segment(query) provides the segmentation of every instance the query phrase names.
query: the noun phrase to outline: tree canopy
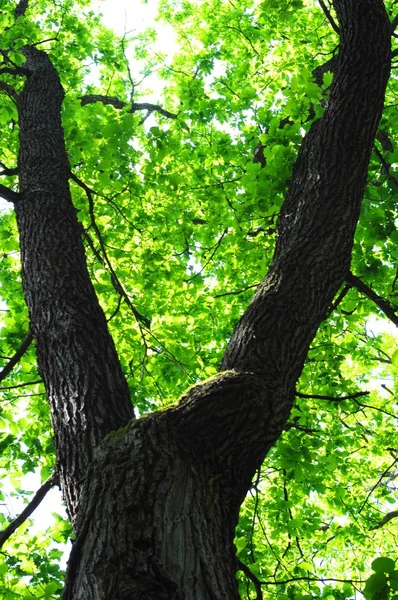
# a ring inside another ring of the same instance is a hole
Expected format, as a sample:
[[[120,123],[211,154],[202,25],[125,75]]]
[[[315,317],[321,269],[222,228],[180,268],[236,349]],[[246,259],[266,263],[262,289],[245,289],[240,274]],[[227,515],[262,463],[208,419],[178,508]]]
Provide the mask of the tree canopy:
[[[173,405],[187,388],[216,374],[235,325],[267,271],[274,253],[276,224],[289,185],[300,146],[313,123],[322,117],[327,103],[339,46],[339,25],[331,2],[304,0],[196,0],[160,0],[159,19],[173,27],[180,49],[172,58],[152,50],[156,31],[128,32],[121,38],[103,24],[95,6],[85,0],[3,1],[0,10],[1,41],[0,48],[1,195],[11,202],[18,189],[19,126],[16,103],[23,86],[24,46],[46,51],[65,88],[62,119],[71,174],[72,198],[77,211],[89,272],[117,349],[137,417]],[[396,43],[397,3],[391,0],[384,3],[391,22],[393,67],[371,157],[349,273],[330,306],[311,345],[296,387],[295,403],[282,436],[270,450],[241,507],[235,542],[240,569],[238,574],[241,597],[301,600],[305,598],[350,598],[361,590],[369,600],[398,599],[398,572],[394,566],[398,537],[397,499],[398,453],[396,404],[398,351],[394,326],[398,325],[397,214],[398,165]],[[32,499],[24,484],[26,473],[38,473],[46,490],[56,483],[55,454],[49,408],[38,368],[21,282],[19,242],[14,211],[5,208],[0,215],[1,378],[0,439],[2,477],[0,526],[4,531],[16,516],[8,510],[10,492],[27,503]],[[38,533],[29,518],[5,541],[0,554],[0,598],[61,598],[63,582],[62,546],[72,534],[70,524],[59,515],[46,532]],[[155,72],[164,84],[156,102],[148,102],[149,76]]]

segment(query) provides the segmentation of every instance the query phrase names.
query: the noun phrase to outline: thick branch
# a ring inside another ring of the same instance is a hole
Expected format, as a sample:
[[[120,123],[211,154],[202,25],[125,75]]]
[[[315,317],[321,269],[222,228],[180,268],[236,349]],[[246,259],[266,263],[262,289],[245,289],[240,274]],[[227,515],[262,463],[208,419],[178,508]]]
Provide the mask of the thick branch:
[[[358,289],[362,293],[375,303],[386,316],[398,327],[398,316],[395,312],[391,304],[380,296],[361,280],[350,272],[349,272],[345,279],[348,284]]]
[[[32,499],[18,517],[15,518],[4,530],[0,532],[0,549],[4,544],[19,527],[27,520],[40,504],[50,489],[57,484],[57,478],[53,475],[45,482],[35,494]]]
[[[9,374],[25,353],[29,347],[33,339],[32,333],[28,333],[20,346],[12,358],[8,362],[6,366],[0,371],[0,383]]]

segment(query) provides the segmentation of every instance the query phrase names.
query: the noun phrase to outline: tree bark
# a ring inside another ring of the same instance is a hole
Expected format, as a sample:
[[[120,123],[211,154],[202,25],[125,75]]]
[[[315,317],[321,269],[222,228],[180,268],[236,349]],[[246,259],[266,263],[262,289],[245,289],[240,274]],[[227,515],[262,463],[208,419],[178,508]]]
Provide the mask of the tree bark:
[[[124,599],[213,600],[238,599],[233,540],[239,509],[255,471],[284,428],[292,405],[294,388],[310,344],[330,302],[348,272],[354,232],[358,218],[371,148],[383,105],[384,90],[389,76],[390,28],[382,0],[334,0],[342,37],[330,98],[324,116],[312,128],[303,143],[293,173],[291,185],[278,222],[278,238],[271,268],[234,331],[218,376],[188,391],[175,408],[135,421],[117,356],[88,276],[68,184],[69,171],[60,119],[63,94],[57,74],[45,54],[28,47],[26,67],[32,72],[19,99],[21,199],[15,204],[21,240],[24,287],[41,371],[50,401],[63,492],[78,537],[72,549],[64,598],[70,600]]]
[[[123,375],[112,339],[107,329],[105,318],[97,299],[87,271],[79,227],[68,184],[70,172],[61,123],[61,109],[64,93],[57,73],[45,53],[25,46],[26,67],[30,72],[23,90],[18,99],[20,147],[18,161],[20,184],[20,197],[16,203],[15,208],[20,237],[23,287],[29,311],[31,331],[36,341],[38,363],[50,403],[57,455],[57,463],[64,497],[72,520],[76,514],[81,485],[92,457],[93,449],[106,434],[125,425],[133,416],[128,387]]]

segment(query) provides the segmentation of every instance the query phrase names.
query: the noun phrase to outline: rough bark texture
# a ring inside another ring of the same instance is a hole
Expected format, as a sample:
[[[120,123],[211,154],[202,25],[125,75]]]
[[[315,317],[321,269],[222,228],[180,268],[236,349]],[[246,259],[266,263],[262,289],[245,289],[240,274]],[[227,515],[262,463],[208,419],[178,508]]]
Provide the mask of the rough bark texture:
[[[107,433],[126,424],[133,416],[128,390],[112,340],[107,330],[105,318],[96,298],[86,267],[76,214],[71,199],[68,182],[70,171],[65,148],[61,119],[61,107],[64,95],[58,75],[45,53],[26,46],[24,53],[27,59],[25,65],[31,73],[18,100],[20,141],[19,166],[21,196],[15,207],[20,237],[24,292],[29,310],[31,331],[36,341],[38,361],[50,403],[62,489],[72,520],[76,512],[80,486],[92,457],[93,449]]]
[[[313,336],[348,269],[354,231],[358,217],[370,152],[383,105],[383,97],[389,73],[389,25],[382,0],[334,0],[342,37],[330,99],[323,118],[315,124],[303,142],[278,224],[278,239],[272,266],[234,332],[221,367],[226,372],[188,391],[176,408],[127,424],[132,415],[126,386],[105,322],[88,277],[68,187],[68,168],[59,116],[63,94],[56,72],[44,54],[27,49],[29,76],[19,102],[21,135],[20,167],[22,200],[16,206],[22,249],[24,286],[41,369],[51,404],[63,493],[74,521],[77,538],[71,555],[65,597],[69,600],[125,599],[134,600],[237,600],[233,538],[239,508],[254,472],[283,429],[290,411],[295,385]]]

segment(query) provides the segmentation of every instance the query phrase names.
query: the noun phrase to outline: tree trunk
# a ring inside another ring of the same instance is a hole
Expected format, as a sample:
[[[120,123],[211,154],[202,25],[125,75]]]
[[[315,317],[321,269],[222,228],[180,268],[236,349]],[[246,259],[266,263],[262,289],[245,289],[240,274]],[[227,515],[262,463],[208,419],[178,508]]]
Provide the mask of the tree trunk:
[[[294,168],[291,185],[278,222],[278,239],[271,268],[234,332],[221,366],[224,372],[187,392],[175,408],[135,421],[117,356],[88,276],[68,184],[69,172],[60,120],[63,93],[57,74],[45,54],[32,48],[24,49],[31,74],[19,99],[21,200],[15,205],[21,240],[24,287],[41,371],[50,401],[62,488],[77,536],[70,560],[64,599],[195,600],[238,599],[233,539],[240,506],[256,469],[284,428],[291,409],[294,391],[309,345],[349,267],[351,248],[365,183],[368,162],[381,111],[389,73],[390,29],[382,0],[334,0],[340,24],[341,44],[329,101],[324,115],[306,136]]]

